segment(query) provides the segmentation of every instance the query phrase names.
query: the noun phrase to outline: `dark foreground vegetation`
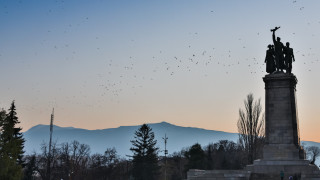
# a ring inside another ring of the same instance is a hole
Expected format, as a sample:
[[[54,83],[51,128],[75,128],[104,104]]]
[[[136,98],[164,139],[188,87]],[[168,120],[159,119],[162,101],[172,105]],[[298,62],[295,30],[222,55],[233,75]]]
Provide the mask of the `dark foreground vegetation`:
[[[202,148],[200,144],[195,144],[178,152],[173,153],[166,158],[162,156],[159,157],[159,151],[153,153],[152,147],[143,148],[139,146],[136,150],[140,148],[141,151],[128,158],[121,158],[118,156],[115,148],[107,148],[104,154],[94,154],[90,155],[90,146],[74,141],[70,143],[65,143],[59,144],[54,143],[52,147],[51,168],[51,179],[93,179],[110,180],[140,179],[144,180],[157,179],[164,179],[165,171],[168,179],[178,180],[186,178],[186,172],[190,169],[240,169],[247,164],[245,153],[241,147],[235,143],[227,140],[223,140],[216,143],[208,145]],[[48,154],[48,144],[42,144],[42,154],[27,155],[23,158],[24,164],[24,179],[47,179],[47,163],[49,159]]]
[[[60,143],[55,142],[51,145],[49,154],[49,145],[45,143],[41,145],[42,152],[38,154],[24,155],[23,148],[24,140],[21,132],[21,128],[17,127],[19,123],[14,102],[13,101],[8,111],[0,110],[0,180],[36,180],[40,179],[47,180],[63,179],[84,180],[90,179],[101,180],[126,180],[130,179],[137,180],[177,180],[186,179],[186,174],[189,169],[222,170],[220,169],[241,169],[252,162],[255,159],[261,158],[262,154],[262,148],[264,144],[263,128],[263,116],[261,108],[260,101],[255,101],[252,94],[249,94],[244,102],[245,108],[239,110],[238,130],[240,135],[237,143],[226,140],[221,140],[215,143],[211,143],[203,147],[197,143],[178,152],[174,152],[166,156],[160,156],[165,152],[158,148],[154,133],[148,125],[144,124],[132,135],[131,146],[132,155],[127,157],[120,157],[117,153],[116,149],[108,146],[103,154],[90,154],[90,147],[77,141]],[[315,161],[320,154],[320,148],[313,146],[306,148],[311,163],[315,163]]]

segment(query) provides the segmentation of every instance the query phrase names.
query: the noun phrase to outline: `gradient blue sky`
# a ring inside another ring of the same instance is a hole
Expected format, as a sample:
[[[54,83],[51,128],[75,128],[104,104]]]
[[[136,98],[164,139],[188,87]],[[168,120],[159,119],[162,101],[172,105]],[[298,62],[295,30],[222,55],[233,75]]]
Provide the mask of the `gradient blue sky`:
[[[282,38],[282,42],[290,42],[297,60],[293,65],[293,73],[298,77],[297,95],[302,140],[320,141],[318,130],[320,126],[319,117],[320,107],[319,62],[320,48],[318,44],[320,39],[320,1],[312,0],[307,1],[277,0],[265,1],[194,1],[185,0],[173,1],[135,1],[129,0],[101,1],[64,0],[66,1],[0,0],[0,81],[0,106],[7,110],[12,100],[16,101],[18,115],[24,131],[37,124],[48,124],[52,108],[55,107],[55,124],[61,126],[70,126],[91,129],[98,129],[165,121],[178,125],[233,132],[237,132],[238,109],[243,107],[243,101],[247,94],[251,92],[264,103],[264,84],[261,78],[266,74],[264,61],[267,45],[272,43],[270,28],[282,26],[275,34]]]

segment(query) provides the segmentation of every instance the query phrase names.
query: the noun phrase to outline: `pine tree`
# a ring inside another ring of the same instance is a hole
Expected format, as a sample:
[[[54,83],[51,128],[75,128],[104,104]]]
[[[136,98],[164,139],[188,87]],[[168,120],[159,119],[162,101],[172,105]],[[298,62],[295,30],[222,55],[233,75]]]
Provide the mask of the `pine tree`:
[[[158,148],[156,147],[155,146],[157,142],[154,138],[154,134],[149,126],[145,124],[143,124],[135,133],[135,140],[130,141],[132,142],[133,147],[129,149],[133,152],[133,163],[132,174],[135,180],[153,180],[157,178],[159,169],[158,162],[158,156],[157,154]]]
[[[17,129],[16,125],[19,123],[18,118],[16,115],[16,111],[15,105],[13,100],[10,108],[8,113],[2,121],[2,125],[0,137],[0,179],[5,179],[10,180],[21,179],[22,173],[22,162],[23,164],[22,158],[24,153],[23,148],[24,140],[20,131],[22,130],[19,126]]]
[[[0,112],[0,137],[3,131],[3,123],[6,117],[6,111],[2,109]],[[1,140],[0,142],[0,149],[1,147]]]
[[[195,143],[190,149],[184,153],[184,155],[188,160],[188,162],[186,166],[186,170],[193,169],[204,169],[206,164],[205,159],[206,161],[205,153],[202,148],[200,144],[199,143]]]
[[[35,170],[36,172],[36,155],[34,154],[32,155],[27,157],[28,161],[27,159],[28,163],[27,161],[26,166],[24,170],[24,175],[23,180],[32,180],[35,178],[33,177]]]

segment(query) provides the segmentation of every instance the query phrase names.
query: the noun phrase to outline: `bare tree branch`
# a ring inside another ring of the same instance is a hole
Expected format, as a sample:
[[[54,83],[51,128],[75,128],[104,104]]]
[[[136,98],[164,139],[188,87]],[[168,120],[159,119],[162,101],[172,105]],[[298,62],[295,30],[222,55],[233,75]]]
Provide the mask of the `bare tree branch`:
[[[262,113],[262,107],[260,101],[260,99],[256,101],[254,100],[254,96],[250,93],[251,94],[247,95],[247,99],[244,101],[245,109],[239,109],[239,119],[237,123],[238,130],[239,134],[239,142],[247,153],[248,161],[248,163],[252,163],[254,159],[258,157],[263,145],[264,137],[264,116]]]

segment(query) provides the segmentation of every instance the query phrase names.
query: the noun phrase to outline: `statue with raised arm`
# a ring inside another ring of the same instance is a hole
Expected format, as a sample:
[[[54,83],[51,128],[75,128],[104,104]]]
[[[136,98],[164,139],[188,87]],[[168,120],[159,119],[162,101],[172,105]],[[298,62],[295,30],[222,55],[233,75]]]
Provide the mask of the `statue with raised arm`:
[[[284,59],[284,55],[283,52],[284,46],[282,42],[280,40],[282,39],[279,37],[275,38],[275,31],[279,29],[281,27],[276,27],[273,29],[271,29],[271,32],[273,32],[272,37],[274,45],[275,55],[275,59],[277,70],[278,71],[280,71],[280,69],[283,73],[283,69],[285,69]]]
[[[290,45],[289,41],[288,43],[287,41],[286,46],[284,49],[285,59],[286,70],[287,71],[285,72],[290,74],[292,70],[292,62],[296,61],[295,60],[293,52],[293,49],[289,47]]]

